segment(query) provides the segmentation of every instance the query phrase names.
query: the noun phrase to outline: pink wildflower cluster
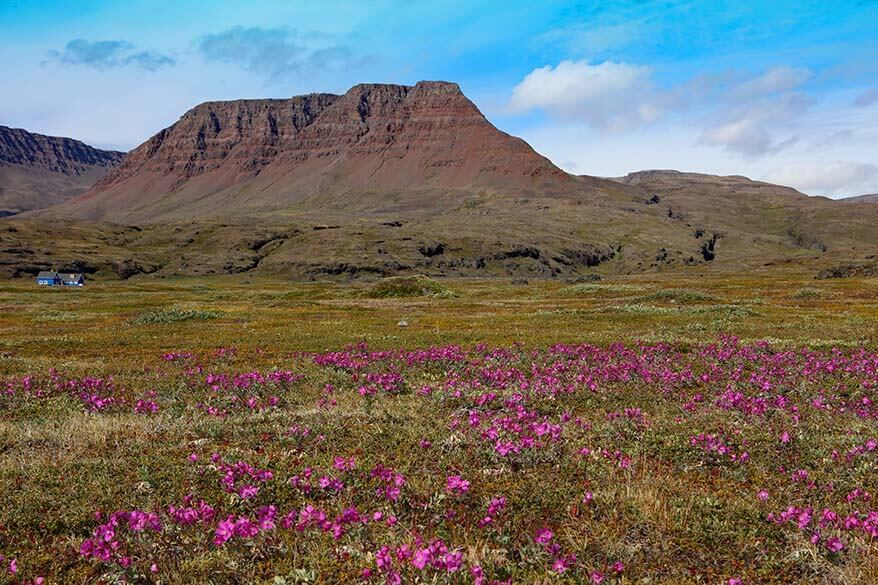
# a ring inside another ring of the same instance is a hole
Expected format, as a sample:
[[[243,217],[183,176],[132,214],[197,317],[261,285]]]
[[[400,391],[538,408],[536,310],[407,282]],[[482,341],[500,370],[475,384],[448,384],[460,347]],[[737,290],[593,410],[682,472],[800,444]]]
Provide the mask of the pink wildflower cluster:
[[[868,540],[878,540],[878,511],[874,510],[863,512],[852,512],[843,517],[831,509],[825,508],[818,513],[811,507],[802,507],[790,506],[778,513],[769,513],[767,517],[769,521],[779,525],[791,525],[808,534],[810,542],[815,545],[821,545],[828,551],[832,553],[838,553],[845,549],[845,544],[841,537],[847,534],[853,537],[858,533]]]
[[[132,557],[129,551],[128,542],[128,534],[146,531],[158,532],[162,531],[162,524],[157,514],[136,510],[130,511],[118,511],[110,514],[108,518],[94,530],[92,537],[82,542],[79,551],[81,556],[108,564],[115,564],[124,569],[130,568],[132,564]]]
[[[707,461],[716,464],[722,463],[727,461],[733,463],[744,463],[749,461],[750,457],[748,453],[733,445],[725,434],[701,433],[690,438],[690,444],[700,450],[703,454],[707,456]],[[742,445],[747,441],[742,440]]]
[[[220,454],[212,454],[211,460],[216,466],[221,475],[220,483],[226,492],[235,493],[243,499],[249,499],[255,497],[259,492],[259,484],[266,483],[274,477],[271,470],[257,468],[244,461],[240,461],[230,464],[222,461]]]
[[[401,488],[406,484],[406,479],[404,475],[392,469],[381,464],[377,464],[371,472],[371,476],[379,481],[381,485],[376,488],[376,494],[389,500],[395,502],[399,499],[401,492]]]

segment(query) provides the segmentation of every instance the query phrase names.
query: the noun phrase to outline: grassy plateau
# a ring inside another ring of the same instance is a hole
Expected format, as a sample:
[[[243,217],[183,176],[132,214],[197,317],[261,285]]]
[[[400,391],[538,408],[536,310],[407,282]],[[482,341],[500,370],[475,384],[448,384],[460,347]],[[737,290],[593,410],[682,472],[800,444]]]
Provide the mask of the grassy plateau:
[[[374,283],[298,284],[242,276],[93,282],[82,289],[39,289],[29,280],[5,280],[0,292],[0,583],[477,583],[878,584],[878,279],[814,280],[813,275],[779,270],[773,274],[611,277],[598,282],[397,279]]]

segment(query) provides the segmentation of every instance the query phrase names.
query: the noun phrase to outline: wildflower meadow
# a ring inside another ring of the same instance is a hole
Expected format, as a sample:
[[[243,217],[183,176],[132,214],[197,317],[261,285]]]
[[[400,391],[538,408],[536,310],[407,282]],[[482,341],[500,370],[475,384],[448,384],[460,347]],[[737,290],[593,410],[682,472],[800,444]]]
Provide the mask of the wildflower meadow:
[[[835,304],[803,306],[776,287],[770,299],[746,303],[739,288],[720,288],[688,305],[664,299],[650,321],[639,320],[632,334],[614,339],[624,307],[645,305],[637,287],[577,299],[548,288],[524,295],[516,288],[486,290],[464,283],[457,299],[362,302],[346,294],[312,289],[313,294],[243,299],[223,289],[97,290],[90,304],[68,294],[47,300],[5,290],[0,303],[22,302],[18,315],[4,314],[0,390],[0,582],[20,584],[77,583],[564,583],[611,584],[638,583],[878,583],[878,348],[867,337],[844,345],[795,339],[802,332],[840,337],[845,317]],[[137,322],[144,301],[219,296],[201,303],[227,320],[171,324]],[[486,334],[441,322],[442,310],[487,324],[480,312],[493,312],[496,327]],[[765,324],[784,316],[802,325],[785,339],[770,334]],[[69,341],[48,341],[59,321],[40,321],[50,300]],[[357,335],[372,319],[384,321],[382,337]],[[413,325],[400,333],[392,316],[402,312]],[[588,320],[570,321],[599,310],[587,341]],[[558,310],[547,327],[533,315]],[[820,332],[808,325],[823,319],[832,324]],[[739,310],[729,321],[727,308],[732,301]],[[748,328],[761,328],[764,336],[747,335]]]

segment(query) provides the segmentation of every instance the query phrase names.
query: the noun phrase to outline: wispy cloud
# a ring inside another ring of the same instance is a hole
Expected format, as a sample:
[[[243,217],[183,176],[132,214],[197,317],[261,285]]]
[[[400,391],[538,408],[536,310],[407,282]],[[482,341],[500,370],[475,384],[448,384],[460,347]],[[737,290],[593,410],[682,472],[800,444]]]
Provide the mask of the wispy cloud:
[[[49,52],[50,59],[67,66],[86,66],[102,71],[116,68],[133,67],[148,71],[155,71],[165,67],[171,67],[177,63],[174,59],[166,55],[153,51],[137,51],[133,44],[124,40],[107,40],[91,42],[81,38],[69,41],[62,51],[53,50]]]
[[[782,184],[792,184],[808,193],[822,193],[833,197],[848,196],[878,192],[878,166],[872,164],[847,161],[810,161],[791,164],[776,170],[766,178],[770,181]]]
[[[280,28],[245,27],[237,26],[221,32],[201,37],[197,43],[197,49],[206,61],[232,64],[257,74],[273,79],[320,69],[343,69],[363,61],[363,57],[357,57],[352,49],[346,45],[334,42],[332,38],[322,33],[312,32],[301,33],[294,29]]]
[[[736,99],[749,99],[780,94],[793,90],[797,88],[812,78],[814,74],[810,69],[801,67],[780,66],[771,68],[761,74],[741,82],[731,88],[732,96]]]
[[[874,88],[864,92],[857,97],[854,102],[854,105],[858,107],[867,107],[872,105],[878,103],[878,88]]]
[[[775,137],[781,132],[793,129],[797,120],[813,103],[811,99],[800,93],[788,93],[778,98],[749,101],[731,108],[721,116],[718,122],[704,129],[699,140],[702,144],[722,148],[748,158],[755,158],[770,154],[775,154],[792,146],[799,141],[795,135],[782,138]]]
[[[582,56],[593,55],[628,45],[641,37],[644,33],[641,23],[634,21],[629,21],[622,23],[601,25],[597,26],[589,23],[578,23],[550,30],[536,37],[533,41],[538,45],[558,46],[568,54],[572,56]]]

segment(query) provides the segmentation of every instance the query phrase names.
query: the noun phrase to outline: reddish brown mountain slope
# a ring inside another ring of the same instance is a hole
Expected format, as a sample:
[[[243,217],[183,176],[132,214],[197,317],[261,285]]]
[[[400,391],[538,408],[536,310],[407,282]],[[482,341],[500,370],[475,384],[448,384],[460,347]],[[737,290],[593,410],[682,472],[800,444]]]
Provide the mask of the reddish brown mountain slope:
[[[100,150],[73,139],[40,135],[23,130],[0,126],[0,216],[28,210],[38,209],[61,203],[85,191],[101,176],[121,161],[124,153]]]
[[[564,189],[577,182],[523,142],[496,129],[454,83],[421,82],[414,86],[371,84],[355,86],[344,95],[314,94],[279,100],[246,100],[202,103],[132,152],[123,164],[82,197],[52,212],[87,219],[137,223],[198,217],[236,217],[276,211],[334,209],[414,209],[433,206],[452,192],[464,189]]]

